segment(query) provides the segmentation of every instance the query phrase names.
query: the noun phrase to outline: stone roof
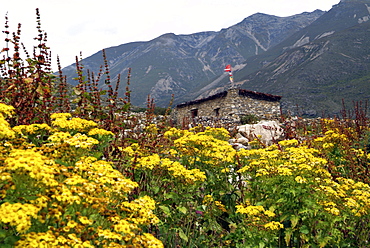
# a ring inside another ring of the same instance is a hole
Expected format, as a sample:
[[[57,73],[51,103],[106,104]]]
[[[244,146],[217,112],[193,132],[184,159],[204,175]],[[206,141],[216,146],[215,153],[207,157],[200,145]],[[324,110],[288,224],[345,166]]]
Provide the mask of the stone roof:
[[[283,97],[281,96],[274,95],[252,91],[241,89],[238,90],[239,95],[259,100],[272,101],[281,101],[279,100]],[[228,91],[225,91],[218,93],[205,98],[200,99],[196,100],[190,101],[180,104],[177,105],[177,108],[180,108],[193,105],[195,105],[208,101],[228,96],[227,95]]]
[[[269,101],[281,101],[279,100],[283,97],[282,96],[274,95],[252,91],[241,89],[239,89],[239,95],[245,96],[248,97],[255,99]]]

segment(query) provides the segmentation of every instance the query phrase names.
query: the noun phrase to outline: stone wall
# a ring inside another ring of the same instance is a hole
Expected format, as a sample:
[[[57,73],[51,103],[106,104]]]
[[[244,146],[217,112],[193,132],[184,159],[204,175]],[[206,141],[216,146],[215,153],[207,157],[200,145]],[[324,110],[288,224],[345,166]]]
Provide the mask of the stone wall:
[[[267,119],[269,120],[278,118],[280,115],[280,96],[275,96],[267,94],[243,90],[234,88],[207,98],[181,104],[177,105],[174,111],[174,117],[177,123],[181,125],[185,122],[197,122],[206,120],[219,121],[227,123],[240,123],[240,117],[247,115],[254,115],[261,119]]]

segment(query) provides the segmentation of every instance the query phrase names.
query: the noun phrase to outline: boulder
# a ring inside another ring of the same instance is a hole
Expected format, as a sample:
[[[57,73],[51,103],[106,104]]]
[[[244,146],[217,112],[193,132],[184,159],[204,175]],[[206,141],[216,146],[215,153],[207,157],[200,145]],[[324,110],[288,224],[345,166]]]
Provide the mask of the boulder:
[[[273,143],[282,139],[284,134],[283,130],[277,121],[260,121],[259,123],[255,124],[248,124],[242,125],[237,127],[238,133],[250,140],[257,139],[261,141],[264,144],[268,146],[273,144]]]
[[[237,133],[235,137],[235,143],[239,143],[243,145],[248,145],[249,141],[248,139],[241,134],[239,133]]]

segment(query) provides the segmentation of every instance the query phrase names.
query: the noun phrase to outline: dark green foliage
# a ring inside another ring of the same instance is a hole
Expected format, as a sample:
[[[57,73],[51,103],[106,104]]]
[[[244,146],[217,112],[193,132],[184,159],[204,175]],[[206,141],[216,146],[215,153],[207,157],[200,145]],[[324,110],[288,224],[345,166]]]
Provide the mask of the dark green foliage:
[[[248,115],[244,115],[240,117],[240,121],[242,125],[247,124],[253,124],[257,123],[260,119],[256,116],[252,114]]]

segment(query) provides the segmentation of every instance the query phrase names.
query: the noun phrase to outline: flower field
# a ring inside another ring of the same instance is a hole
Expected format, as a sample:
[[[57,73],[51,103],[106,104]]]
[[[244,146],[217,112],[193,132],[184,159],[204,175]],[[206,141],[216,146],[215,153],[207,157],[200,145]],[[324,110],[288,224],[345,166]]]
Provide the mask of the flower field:
[[[119,80],[114,84],[110,82],[108,65],[103,66],[101,74],[87,77],[82,73],[83,66],[77,63],[78,85],[70,90],[61,74],[57,77],[51,73],[48,51],[38,17],[38,51],[24,60],[20,58],[20,30],[14,32],[12,38],[6,37],[6,48],[13,44],[13,51],[3,48],[4,58],[0,61],[0,247],[260,247],[369,247],[370,233],[370,131],[369,120],[358,104],[350,118],[344,111],[342,118],[312,120],[308,123],[302,119],[286,120],[282,117],[285,138],[267,147],[256,139],[250,142],[251,149],[236,150],[227,142],[236,133],[231,129],[197,126],[190,129],[172,125],[168,115],[159,121],[154,121],[153,102],[149,97],[144,121],[130,114],[130,73],[128,76],[125,99],[118,98]],[[108,90],[97,89],[97,82],[104,73]]]
[[[0,241],[10,247],[223,247],[366,247],[369,238],[370,188],[364,175],[357,175],[349,168],[362,166],[363,174],[367,170],[370,158],[365,148],[353,147],[347,150],[345,146],[354,145],[347,135],[354,133],[350,128],[336,127],[341,122],[324,119],[322,124],[327,130],[323,135],[312,139],[299,140],[295,139],[283,140],[269,147],[258,147],[257,141],[253,149],[235,151],[227,141],[230,137],[227,129],[198,127],[188,130],[150,124],[145,127],[145,139],[131,140],[131,144],[117,149],[110,157],[103,157],[104,150],[115,141],[116,135],[112,132],[99,128],[96,122],[75,117],[68,113],[56,113],[51,115],[51,124],[35,124],[11,126],[7,120],[14,114],[14,107],[0,103],[1,170]]]

